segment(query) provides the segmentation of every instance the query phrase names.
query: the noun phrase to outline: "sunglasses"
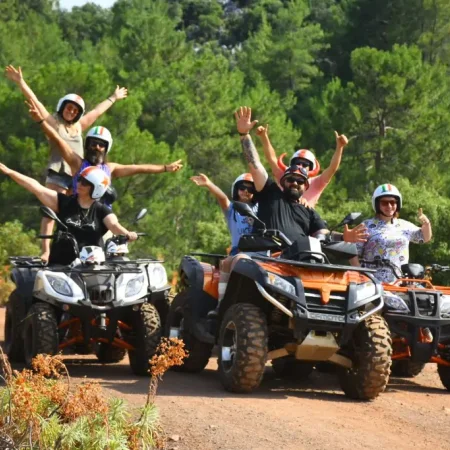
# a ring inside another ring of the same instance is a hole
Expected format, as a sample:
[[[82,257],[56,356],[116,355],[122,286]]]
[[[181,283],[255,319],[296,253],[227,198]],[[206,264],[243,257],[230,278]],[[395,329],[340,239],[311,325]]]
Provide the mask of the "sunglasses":
[[[97,146],[104,149],[106,148],[107,144],[105,141],[94,139],[90,139],[89,142],[89,147],[92,148],[97,147]]]
[[[255,189],[254,186],[244,185],[240,185],[239,187],[238,185],[238,190],[245,191],[249,192],[249,193],[253,194],[255,193]]]
[[[87,186],[85,187],[91,186],[91,183],[83,177],[79,176],[77,179],[77,182],[81,184],[83,186]]]
[[[290,176],[285,178],[285,181],[289,183],[293,183],[295,182],[299,185],[303,185],[305,184],[305,180],[304,179],[292,176]]]
[[[380,200],[380,204],[383,206],[389,206],[387,205],[395,206],[397,205],[397,201],[395,200]]]
[[[311,169],[312,169],[312,164],[308,161],[300,159],[295,159],[292,161],[292,165],[296,165],[304,168]]]

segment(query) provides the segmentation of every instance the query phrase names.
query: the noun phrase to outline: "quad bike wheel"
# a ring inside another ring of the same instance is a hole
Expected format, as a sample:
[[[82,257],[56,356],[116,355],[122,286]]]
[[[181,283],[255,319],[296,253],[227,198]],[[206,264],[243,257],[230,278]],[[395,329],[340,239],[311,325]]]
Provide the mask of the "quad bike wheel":
[[[445,388],[449,391],[450,391],[450,366],[446,366],[439,364],[437,368],[440,379]]]
[[[408,359],[404,359],[406,360],[401,360],[393,361],[392,365],[391,374],[396,377],[413,378],[420,374],[425,367],[425,363],[415,362]]]
[[[251,392],[259,386],[263,377],[268,349],[268,333],[266,317],[260,308],[254,305],[244,303],[234,305],[226,311],[221,324],[219,338],[219,375],[222,383],[226,390],[239,393]]]
[[[55,355],[58,350],[58,334],[56,313],[53,307],[49,304],[43,302],[39,302],[32,305],[27,315],[24,325],[24,350],[25,362],[28,367],[31,367],[32,359],[39,354]]]
[[[124,349],[113,346],[110,344],[99,342],[94,347],[94,351],[97,358],[100,362],[106,364],[113,363],[117,363],[123,360],[126,354],[126,350]]]
[[[175,366],[171,369],[175,371],[193,373],[201,372],[207,365],[211,356],[213,344],[206,343],[199,340],[188,330],[184,327],[185,319],[185,311],[188,306],[190,294],[186,291],[178,294],[171,303],[166,324],[166,335],[170,337],[176,337],[183,340],[188,354],[181,366]]]
[[[24,362],[24,346],[22,332],[26,312],[23,300],[17,292],[18,291],[13,291],[10,295],[8,302],[6,304],[6,312],[4,330],[4,334],[5,338],[4,347],[5,352],[11,362]]]
[[[292,357],[286,357],[278,358],[272,361],[272,367],[274,371],[277,376],[283,378],[287,378],[299,380],[303,380],[307,379],[314,369],[314,364],[307,362],[299,361]]]
[[[361,400],[371,400],[377,397],[386,387],[389,377],[391,364],[392,346],[392,342],[389,329],[385,319],[377,315],[372,315],[359,325],[354,334],[350,351],[350,356],[353,362],[353,367],[350,369],[340,368],[339,373],[339,378],[342,389],[348,397]]]
[[[141,376],[150,376],[149,370],[150,368],[149,361],[155,353],[160,341],[162,332],[160,316],[154,305],[148,303],[144,303],[136,314],[133,322],[134,336],[132,343],[136,349],[128,351],[130,366],[134,374]]]

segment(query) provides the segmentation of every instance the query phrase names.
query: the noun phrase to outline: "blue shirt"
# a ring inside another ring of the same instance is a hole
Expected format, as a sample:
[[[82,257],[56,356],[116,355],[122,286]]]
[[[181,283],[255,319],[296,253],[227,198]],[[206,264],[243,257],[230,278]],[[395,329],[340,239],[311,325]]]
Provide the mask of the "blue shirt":
[[[244,216],[235,211],[233,204],[230,204],[229,208],[226,210],[224,212],[227,223],[231,236],[231,244],[232,248],[230,254],[230,255],[234,256],[239,252],[238,247],[239,240],[242,235],[248,234],[252,234],[253,224],[254,220],[250,217]],[[258,204],[251,204],[250,206],[253,212],[257,215],[258,209]]]

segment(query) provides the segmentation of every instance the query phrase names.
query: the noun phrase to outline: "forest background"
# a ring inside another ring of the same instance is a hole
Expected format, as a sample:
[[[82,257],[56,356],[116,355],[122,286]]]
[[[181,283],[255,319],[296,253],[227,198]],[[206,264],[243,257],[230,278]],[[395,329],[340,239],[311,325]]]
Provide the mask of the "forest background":
[[[0,65],[21,66],[26,80],[49,110],[53,111],[60,96],[73,91],[85,99],[88,110],[111,94],[117,84],[128,87],[129,98],[114,105],[96,124],[110,128],[114,139],[110,160],[122,163],[166,163],[182,158],[185,165],[180,173],[138,176],[114,181],[121,199],[113,207],[124,224],[143,206],[150,212],[137,228],[150,234],[132,245],[136,256],[153,255],[166,259],[169,270],[175,269],[181,257],[192,251],[223,253],[230,243],[223,215],[207,189],[195,186],[188,177],[203,171],[228,194],[233,180],[246,170],[232,113],[241,105],[252,106],[254,118],[262,125],[269,123],[269,135],[278,154],[306,147],[315,152],[323,168],[327,166],[335,149],[334,129],[350,137],[338,172],[322,196],[317,209],[331,227],[350,211],[361,211],[365,218],[372,217],[371,195],[378,183],[394,183],[403,194],[404,206],[400,216],[415,223],[419,206],[432,222],[434,238],[428,246],[411,245],[411,262],[449,264],[450,182],[449,162],[450,124],[450,5],[447,0],[272,0],[225,1],[211,0],[118,0],[110,10],[90,3],[65,12],[55,0],[0,0]],[[43,182],[49,147],[40,128],[30,120],[20,90],[4,76],[0,78],[0,162]],[[36,198],[7,178],[0,176],[0,264],[7,265],[8,255],[40,254],[36,234],[41,219]],[[258,150],[263,149],[254,135]]]

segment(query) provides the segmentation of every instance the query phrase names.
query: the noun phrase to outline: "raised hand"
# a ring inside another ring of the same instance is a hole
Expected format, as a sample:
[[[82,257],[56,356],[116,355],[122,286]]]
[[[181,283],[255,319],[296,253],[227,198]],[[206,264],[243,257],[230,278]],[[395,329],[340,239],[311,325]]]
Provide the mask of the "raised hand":
[[[22,71],[20,65],[18,69],[11,65],[8,65],[5,69],[5,73],[6,77],[17,84],[21,82],[23,79]]]
[[[270,124],[266,124],[266,126],[258,126],[256,130],[256,133],[259,138],[260,136],[260,139],[268,139],[269,125]]]
[[[175,172],[181,169],[184,166],[181,163],[182,159],[178,160],[177,161],[165,166],[167,172]]]
[[[210,181],[208,177],[204,174],[201,173],[197,176],[193,176],[189,179],[192,181],[198,186],[204,187],[209,185],[210,183]]]
[[[249,132],[258,122],[257,120],[251,120],[251,108],[246,106],[238,108],[240,109],[234,113],[236,121],[237,129],[240,134],[245,134]]]
[[[423,212],[422,208],[419,208],[418,211],[418,219],[419,221],[422,225],[430,222],[427,216],[423,214]]]
[[[6,175],[8,175],[13,171],[10,169],[5,165],[1,163],[0,164],[0,171]]]
[[[344,148],[348,143],[348,138],[344,135],[339,135],[337,131],[335,131],[336,143],[336,147],[339,148]]]
[[[358,224],[354,229],[349,229],[348,225],[344,225],[343,240],[346,242],[358,243],[362,243],[366,242],[369,236],[366,226],[363,224]]]
[[[123,99],[127,97],[128,93],[127,88],[123,87],[119,87],[119,85],[117,85],[115,90],[113,94],[110,97],[111,99],[115,101]]]
[[[34,102],[30,99],[29,101],[25,101],[25,103],[28,107],[29,109],[29,113],[33,121],[38,122],[40,122],[44,120],[44,118],[42,114],[39,109]]]

